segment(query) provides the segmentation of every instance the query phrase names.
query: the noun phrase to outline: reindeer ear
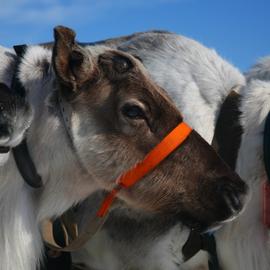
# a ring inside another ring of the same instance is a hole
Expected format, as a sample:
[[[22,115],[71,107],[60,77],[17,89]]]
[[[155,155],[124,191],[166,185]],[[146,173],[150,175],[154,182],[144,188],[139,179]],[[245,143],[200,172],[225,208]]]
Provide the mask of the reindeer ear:
[[[57,26],[59,27],[54,28],[54,37],[55,41],[53,51],[53,57],[52,59],[55,71],[58,78],[62,84],[70,89],[75,92],[88,80],[93,76],[94,67],[93,62],[89,51],[87,51],[76,43],[75,38],[76,34],[73,30],[62,26]]]

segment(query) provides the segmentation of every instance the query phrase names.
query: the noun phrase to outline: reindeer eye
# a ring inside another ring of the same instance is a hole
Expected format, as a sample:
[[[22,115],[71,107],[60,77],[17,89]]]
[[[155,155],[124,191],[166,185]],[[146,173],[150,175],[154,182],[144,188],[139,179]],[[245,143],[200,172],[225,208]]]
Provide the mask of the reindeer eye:
[[[127,58],[122,56],[116,56],[113,58],[114,68],[118,73],[122,74],[126,72],[132,68],[133,66],[132,62]]]
[[[136,105],[133,105],[127,104],[123,106],[121,112],[122,110],[122,114],[127,117],[133,119],[140,119],[145,118],[145,116],[144,112],[142,108]]]

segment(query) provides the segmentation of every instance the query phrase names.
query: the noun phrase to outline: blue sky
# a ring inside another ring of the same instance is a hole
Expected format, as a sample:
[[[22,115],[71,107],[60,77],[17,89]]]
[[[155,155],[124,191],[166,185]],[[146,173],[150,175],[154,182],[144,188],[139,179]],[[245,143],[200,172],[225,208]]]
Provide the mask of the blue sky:
[[[78,41],[93,41],[134,32],[152,29],[165,29],[194,38],[209,47],[217,49],[218,53],[244,71],[259,58],[270,54],[270,0],[264,0],[135,0],[78,0],[74,1],[68,0],[0,0],[0,44],[4,46],[11,46],[15,44],[44,42],[52,40],[52,30],[55,25],[62,24],[73,28],[77,33]]]

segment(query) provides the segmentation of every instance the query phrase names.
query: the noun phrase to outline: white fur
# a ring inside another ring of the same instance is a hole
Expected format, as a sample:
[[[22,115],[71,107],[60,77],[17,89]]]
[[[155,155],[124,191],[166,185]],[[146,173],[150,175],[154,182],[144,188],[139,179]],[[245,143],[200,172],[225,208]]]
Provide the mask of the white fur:
[[[29,188],[25,186],[23,181],[14,169],[15,165],[12,156],[9,161],[0,171],[1,182],[0,187],[0,211],[1,215],[0,224],[1,229],[0,232],[0,241],[1,239],[0,251],[1,269],[5,269],[9,270],[14,269],[34,269],[41,257],[41,246],[42,244],[35,216],[35,210],[33,207],[32,196],[32,192]]]
[[[153,240],[145,239],[143,243],[134,241],[126,243],[116,241],[110,236],[106,230],[102,230],[95,235],[85,246],[83,249],[73,254],[73,261],[79,263],[84,263],[92,269],[98,270],[103,269],[117,270],[124,269],[161,270],[165,269],[172,270],[186,269],[184,270],[199,269],[206,269],[208,255],[204,252],[200,252],[193,258],[183,265],[183,258],[182,249],[183,245],[186,241],[190,231],[179,224],[171,228],[168,232]]]
[[[15,63],[15,56],[13,50],[0,46],[0,82],[4,83],[8,86],[10,86],[12,78],[14,73]]]
[[[270,56],[266,56],[268,57],[261,58],[246,74],[246,80],[248,81],[257,79],[258,80],[265,81],[269,81],[270,79]]]
[[[4,153],[0,154],[0,166],[2,166],[6,163],[9,158],[10,152],[6,153]]]

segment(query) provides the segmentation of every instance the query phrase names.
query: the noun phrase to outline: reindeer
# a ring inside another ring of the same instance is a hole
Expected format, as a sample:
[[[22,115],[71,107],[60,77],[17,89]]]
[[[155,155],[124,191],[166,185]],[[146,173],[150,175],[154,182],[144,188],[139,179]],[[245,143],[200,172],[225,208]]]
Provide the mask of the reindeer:
[[[75,42],[75,34],[72,30],[59,26],[54,32],[55,40],[53,51],[40,46],[28,46],[19,58],[16,76],[26,93],[26,99],[32,107],[34,113],[32,123],[26,134],[29,150],[38,172],[42,177],[43,187],[36,190],[25,184],[16,166],[13,156],[0,168],[1,182],[1,192],[0,261],[4,269],[35,269],[42,256],[42,243],[39,228],[39,224],[43,219],[60,215],[70,207],[99,190],[110,190],[115,180],[120,174],[138,161],[171,130],[178,124],[183,121],[183,117],[161,87],[152,81],[140,61],[127,53],[108,48],[83,47]],[[192,131],[184,143],[156,168],[133,187],[119,192],[118,197],[130,207],[144,214],[159,213],[177,221],[183,221],[188,226],[204,230],[217,226],[236,216],[243,208],[247,191],[246,185],[219,157],[215,152],[200,136],[196,131]],[[2,81],[8,81],[9,71],[1,66],[1,73],[5,77]],[[3,54],[7,57],[5,50]]]
[[[217,244],[219,256],[224,270],[266,270],[270,268],[269,227],[263,223],[263,184],[267,181],[269,176],[266,172],[264,161],[263,139],[264,135],[267,116],[270,110],[270,58],[266,57],[253,66],[246,74],[247,84],[242,91],[241,101],[239,109],[241,113],[240,123],[243,129],[240,148],[239,147],[236,166],[236,170],[248,185],[251,191],[251,198],[248,203],[245,211],[240,218],[225,226],[217,234]]]
[[[210,143],[213,138],[215,125],[222,102],[234,86],[240,86],[245,84],[245,80],[240,72],[221,58],[213,51],[190,39],[170,33],[158,32],[147,32],[125,37],[98,42],[92,46],[104,45],[119,49],[137,56],[141,60],[153,79],[160,85],[164,87],[177,106],[191,125]],[[122,209],[116,209],[111,212],[110,217],[102,230],[93,238],[88,243],[84,249],[72,254],[74,262],[83,263],[94,269],[178,269],[180,264],[183,269],[193,269],[202,265],[207,268],[207,256],[203,251],[183,265],[182,248],[188,236],[189,230],[180,223],[175,224],[165,217],[157,216],[145,217],[134,211]],[[88,209],[90,205],[96,204],[94,196],[82,205],[82,209]],[[136,239],[131,245],[129,239]]]
[[[241,96],[239,107],[234,107],[237,103],[232,103],[228,110],[230,114],[237,109],[241,113],[240,122],[244,134],[231,134],[235,142],[241,135],[241,143],[240,148],[236,150],[237,159],[236,170],[249,186],[252,193],[251,199],[246,206],[246,210],[239,218],[224,226],[216,232],[218,253],[222,269],[227,270],[265,270],[270,268],[269,251],[269,229],[263,222],[263,213],[262,209],[263,191],[262,186],[267,180],[268,176],[265,169],[263,147],[263,139],[266,119],[270,109],[270,101],[269,97],[270,89],[270,58],[266,57],[260,61],[246,73],[247,85],[240,90]],[[149,231],[153,232],[153,228],[158,228],[157,221],[152,220],[148,221],[139,219],[132,229],[128,232],[119,232],[115,230],[125,224],[130,226],[130,213],[120,213],[115,210],[102,231],[81,251],[72,255],[77,262],[82,262],[94,269],[127,269],[131,266],[136,269],[159,269],[177,269],[177,262],[181,264],[180,269],[194,269],[199,265],[203,265],[207,269],[205,258],[195,258],[198,260],[182,264],[182,246],[185,241],[185,230],[176,231],[176,227],[170,226],[167,233],[163,231],[154,231],[159,235],[152,239]],[[128,234],[139,238],[132,245],[125,243],[128,238]],[[180,249],[172,249],[166,252],[161,251],[178,246]],[[105,265],[110,261],[112,266]],[[235,128],[234,123],[228,123]],[[139,255],[144,254],[143,260]],[[230,145],[228,151],[234,147]],[[94,246],[99,247],[96,252]],[[98,261],[101,257],[105,261]]]
[[[9,158],[10,154],[10,149],[20,144],[23,138],[25,132],[29,127],[32,120],[32,113],[31,108],[24,98],[12,92],[10,88],[4,83],[0,83],[0,166],[5,164]]]

